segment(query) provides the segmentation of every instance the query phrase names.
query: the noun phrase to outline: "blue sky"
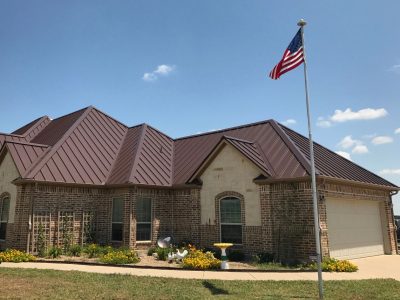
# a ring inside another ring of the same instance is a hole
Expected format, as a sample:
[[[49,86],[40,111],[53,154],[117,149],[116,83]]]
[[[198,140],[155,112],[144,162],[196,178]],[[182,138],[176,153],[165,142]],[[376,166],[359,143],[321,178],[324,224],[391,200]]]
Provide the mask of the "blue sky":
[[[35,118],[45,114],[56,117],[92,104],[128,125],[147,122],[173,137],[181,136],[273,118],[280,122],[296,120],[288,126],[306,135],[306,121],[302,67],[283,75],[279,81],[270,80],[266,76],[281,57],[285,48],[296,33],[298,19],[305,18],[309,23],[306,28],[306,38],[314,135],[315,140],[335,151],[347,152],[353,161],[400,185],[400,133],[394,133],[400,126],[399,86],[400,82],[400,43],[398,27],[399,1],[289,1],[284,4],[280,1],[145,1],[0,1],[0,100],[3,104],[0,131],[9,132]],[[395,212],[400,215],[400,198],[396,197]]]

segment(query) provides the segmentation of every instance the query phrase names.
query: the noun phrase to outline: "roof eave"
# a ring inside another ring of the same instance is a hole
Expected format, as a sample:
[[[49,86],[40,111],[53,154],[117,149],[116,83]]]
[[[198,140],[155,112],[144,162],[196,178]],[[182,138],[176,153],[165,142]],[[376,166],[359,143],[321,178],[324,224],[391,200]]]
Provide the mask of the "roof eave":
[[[365,187],[375,189],[391,191],[400,191],[400,187],[395,186],[381,185],[371,183],[363,182],[356,181],[352,180],[321,175],[317,175],[316,177],[319,182],[325,181],[326,182],[338,183]],[[269,184],[281,182],[294,182],[307,181],[311,180],[311,176],[301,176],[303,177],[283,178],[275,178],[271,177],[266,179],[254,179],[253,182],[260,185],[265,184]]]

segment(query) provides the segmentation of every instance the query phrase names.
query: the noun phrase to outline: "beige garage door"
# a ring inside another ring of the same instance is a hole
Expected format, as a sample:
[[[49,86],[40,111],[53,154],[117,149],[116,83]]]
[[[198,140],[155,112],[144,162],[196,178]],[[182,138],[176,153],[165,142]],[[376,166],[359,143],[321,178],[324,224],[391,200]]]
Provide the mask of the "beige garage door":
[[[384,254],[381,219],[380,214],[379,203],[375,201],[343,199],[327,199],[326,203],[327,207],[328,237],[331,257],[342,259],[347,259],[364,257]]]

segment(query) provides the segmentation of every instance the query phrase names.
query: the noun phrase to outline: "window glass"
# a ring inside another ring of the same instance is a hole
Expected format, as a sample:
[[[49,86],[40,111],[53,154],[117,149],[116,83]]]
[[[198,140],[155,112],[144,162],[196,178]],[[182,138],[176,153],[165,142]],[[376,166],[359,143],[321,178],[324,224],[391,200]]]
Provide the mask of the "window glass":
[[[220,200],[221,228],[221,242],[224,242],[238,244],[242,244],[242,233],[241,210],[241,206],[240,199],[231,197],[229,198],[225,198]]]
[[[136,222],[137,220],[136,229],[136,240],[139,241],[150,241],[151,239],[151,233],[152,211],[152,202],[150,198],[138,198],[136,204]]]
[[[8,197],[4,197],[0,203],[1,203],[0,212],[0,240],[5,240],[6,236],[7,223],[8,221],[10,205],[10,198]]]
[[[151,199],[148,199],[144,198],[142,199],[138,199],[136,208],[137,214],[136,213],[137,222],[151,222]]]
[[[123,199],[121,198],[115,198],[113,199],[112,208],[112,241],[122,241],[123,237]]]
[[[114,199],[113,200],[112,218],[112,222],[121,222],[122,224],[123,216],[123,199],[121,198],[116,198]]]
[[[226,198],[221,200],[221,223],[241,223],[241,208],[240,199],[234,198]]]

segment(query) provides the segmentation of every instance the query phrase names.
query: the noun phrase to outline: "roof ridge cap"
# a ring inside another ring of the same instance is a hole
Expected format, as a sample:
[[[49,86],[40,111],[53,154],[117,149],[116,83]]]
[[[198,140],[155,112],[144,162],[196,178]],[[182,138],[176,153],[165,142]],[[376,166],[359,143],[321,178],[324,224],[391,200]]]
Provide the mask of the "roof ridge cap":
[[[228,139],[234,140],[245,143],[251,144],[255,144],[255,142],[254,141],[250,141],[238,138],[233,137],[231,136],[223,135],[221,139],[225,138]]]
[[[93,109],[102,114],[118,123],[127,128],[131,128],[130,127],[113,117],[106,113],[96,107],[92,105],[91,105],[87,108],[89,108]]]
[[[52,147],[48,148],[49,151],[46,152],[46,156],[43,156],[41,160],[37,162],[34,167],[32,166],[28,169],[27,170],[24,175],[25,177],[29,176],[33,178],[50,158],[60,147],[71,134],[93,109],[94,108],[90,106],[86,108],[85,107],[85,111],[82,114],[72,125],[63,135],[59,141]]]
[[[25,138],[35,129],[36,129],[38,124],[43,122],[44,120],[49,119],[47,120],[51,121],[50,117],[46,115],[37,119],[33,126],[32,126],[27,130],[25,132],[22,136]],[[45,125],[39,132],[40,133],[49,123]],[[38,134],[37,132],[36,136]]]
[[[273,173],[271,174],[274,178],[276,176],[276,172],[271,163],[270,162],[262,149],[260,144],[256,141],[254,144],[259,152],[262,158],[267,165],[269,171]]]
[[[265,162],[263,155],[261,153],[259,148],[256,143],[247,143],[245,144],[250,144],[260,157],[263,163],[261,166],[256,162],[246,153],[236,145],[228,140],[225,141],[221,140],[219,144],[222,142],[227,142],[244,156],[251,162],[263,171],[264,171],[270,176],[272,175],[268,167]]]
[[[279,123],[274,120],[272,120],[271,124],[273,128],[283,141],[288,147],[298,161],[303,167],[310,176],[311,173],[311,164],[310,162],[305,156],[302,152],[292,140],[281,127]],[[319,175],[319,171],[316,167],[315,170],[316,175]]]
[[[20,144],[23,145],[39,147],[51,147],[51,146],[43,144],[33,143],[21,141],[4,141],[4,143]]]
[[[144,139],[146,134],[147,128],[148,125],[145,123],[143,123],[143,125],[138,144],[136,153],[135,154],[134,160],[130,174],[128,180],[129,182],[134,183],[132,179],[133,174],[134,174],[137,167],[139,158],[143,144]]]
[[[116,157],[110,170],[111,170],[108,175],[104,181],[107,185],[107,183],[112,175],[113,175],[114,171],[114,169],[116,165],[121,154],[121,152],[127,138],[128,133],[131,128],[126,128],[126,131],[124,135],[123,140],[121,144],[120,148]]]
[[[174,139],[174,141],[182,140],[184,139],[198,137],[208,135],[210,134],[221,133],[225,131],[227,131],[239,129],[248,127],[255,126],[272,122],[277,122],[273,119],[269,119],[267,120],[261,121],[232,127],[230,127],[223,129],[212,131],[202,133],[198,134],[191,135],[185,136],[178,138]]]

